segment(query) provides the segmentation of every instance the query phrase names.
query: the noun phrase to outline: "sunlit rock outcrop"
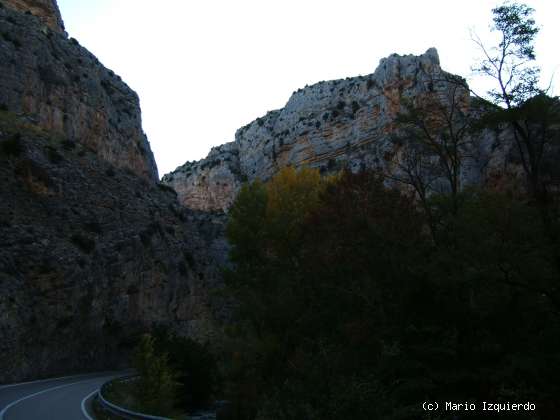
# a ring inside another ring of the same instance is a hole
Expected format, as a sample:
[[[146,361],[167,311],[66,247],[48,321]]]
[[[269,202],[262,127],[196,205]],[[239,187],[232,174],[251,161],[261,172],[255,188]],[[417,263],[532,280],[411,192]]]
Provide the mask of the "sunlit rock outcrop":
[[[2,0],[0,11],[0,103],[3,108],[19,114],[25,115],[39,126],[95,150],[99,156],[118,167],[127,168],[140,175],[154,181],[158,179],[157,169],[150,146],[142,128],[138,96],[115,74],[106,68],[88,51],[72,38],[68,39],[63,30],[62,21],[55,1],[43,0]]]
[[[238,130],[235,136],[235,141],[213,149],[206,159],[196,162],[188,162],[163,178],[163,182],[171,186],[178,192],[180,201],[189,208],[209,210],[226,210],[231,204],[242,182],[257,178],[267,180],[281,168],[290,165],[298,167],[303,165],[318,168],[323,172],[330,172],[346,167],[355,170],[362,168],[387,169],[396,150],[390,138],[396,127],[395,120],[402,107],[404,101],[418,98],[429,93],[444,94],[449,90],[449,77],[455,83],[458,78],[447,73],[441,69],[437,51],[433,47],[420,56],[394,54],[381,60],[375,72],[369,75],[316,83],[294,92],[284,108],[270,112]],[[468,89],[461,87],[457,98],[467,107],[470,99]]]

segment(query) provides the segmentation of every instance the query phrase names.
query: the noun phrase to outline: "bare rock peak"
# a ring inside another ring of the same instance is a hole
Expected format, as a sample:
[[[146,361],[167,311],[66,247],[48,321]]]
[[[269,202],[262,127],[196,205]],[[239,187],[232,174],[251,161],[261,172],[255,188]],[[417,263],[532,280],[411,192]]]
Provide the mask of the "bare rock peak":
[[[439,55],[437,50],[435,47],[431,47],[422,55],[429,58],[434,62],[434,63],[438,65],[440,64]]]
[[[390,61],[398,60],[421,61],[426,61],[436,65],[440,65],[439,55],[437,49],[434,47],[429,47],[425,53],[419,55],[411,54],[405,54],[403,55],[395,53],[381,59],[379,66],[382,66],[385,62]]]
[[[302,88],[293,93],[284,108],[270,112],[241,128],[235,133],[235,141],[224,148],[214,148],[206,158],[198,162],[189,162],[163,178],[163,182],[171,186],[177,191],[180,202],[190,208],[200,210],[227,210],[233,201],[238,190],[244,181],[258,178],[266,180],[284,166],[308,166],[331,172],[345,165],[353,168],[382,166],[386,164],[385,159],[392,151],[389,138],[404,97],[414,97],[423,93],[430,75],[443,74],[436,48],[431,48],[421,55],[405,55],[393,54],[380,60],[378,67],[372,74],[320,82]],[[444,83],[435,89],[447,88]]]

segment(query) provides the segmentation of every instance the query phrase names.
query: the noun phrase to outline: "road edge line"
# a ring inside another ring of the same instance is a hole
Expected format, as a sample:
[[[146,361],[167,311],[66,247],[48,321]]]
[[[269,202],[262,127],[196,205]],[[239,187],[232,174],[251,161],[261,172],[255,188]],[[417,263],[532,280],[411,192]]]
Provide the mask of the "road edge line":
[[[89,399],[97,393],[99,392],[99,388],[97,389],[86,396],[81,402],[81,409],[84,416],[89,420],[94,420],[88,413],[86,408],[85,406],[87,402],[88,398]]]
[[[55,378],[51,378],[36,380],[31,381],[12,384],[2,385],[0,385],[0,390],[8,388],[26,385],[45,382],[72,378],[75,377],[79,377],[83,375],[70,375],[68,376],[61,377]]]

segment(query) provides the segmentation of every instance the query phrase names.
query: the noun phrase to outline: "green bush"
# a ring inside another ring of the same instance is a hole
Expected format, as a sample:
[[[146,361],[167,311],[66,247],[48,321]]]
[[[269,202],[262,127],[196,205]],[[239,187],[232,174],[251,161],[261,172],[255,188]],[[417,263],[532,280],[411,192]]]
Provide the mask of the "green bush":
[[[217,390],[219,381],[216,359],[206,346],[200,344],[191,339],[183,337],[160,330],[154,334],[157,349],[168,356],[169,365],[175,374],[175,379],[180,386],[180,392],[177,402],[183,409],[190,410],[204,407],[212,403]]]
[[[135,382],[134,393],[135,397],[142,412],[154,415],[168,415],[173,412],[175,402],[177,387],[172,370],[169,366],[167,355],[158,353],[155,347],[155,339],[150,335],[146,334],[141,337],[140,342],[136,348],[133,361],[133,365],[140,376],[139,380]]]

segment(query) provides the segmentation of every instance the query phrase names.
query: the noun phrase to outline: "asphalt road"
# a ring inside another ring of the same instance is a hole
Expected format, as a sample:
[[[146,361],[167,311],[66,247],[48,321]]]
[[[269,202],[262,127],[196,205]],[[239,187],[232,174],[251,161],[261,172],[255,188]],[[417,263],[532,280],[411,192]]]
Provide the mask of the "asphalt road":
[[[0,386],[0,420],[92,420],[90,405],[91,398],[103,383],[115,377],[124,376],[124,372],[102,372],[102,373],[83,375],[52,379],[4,386]]]

